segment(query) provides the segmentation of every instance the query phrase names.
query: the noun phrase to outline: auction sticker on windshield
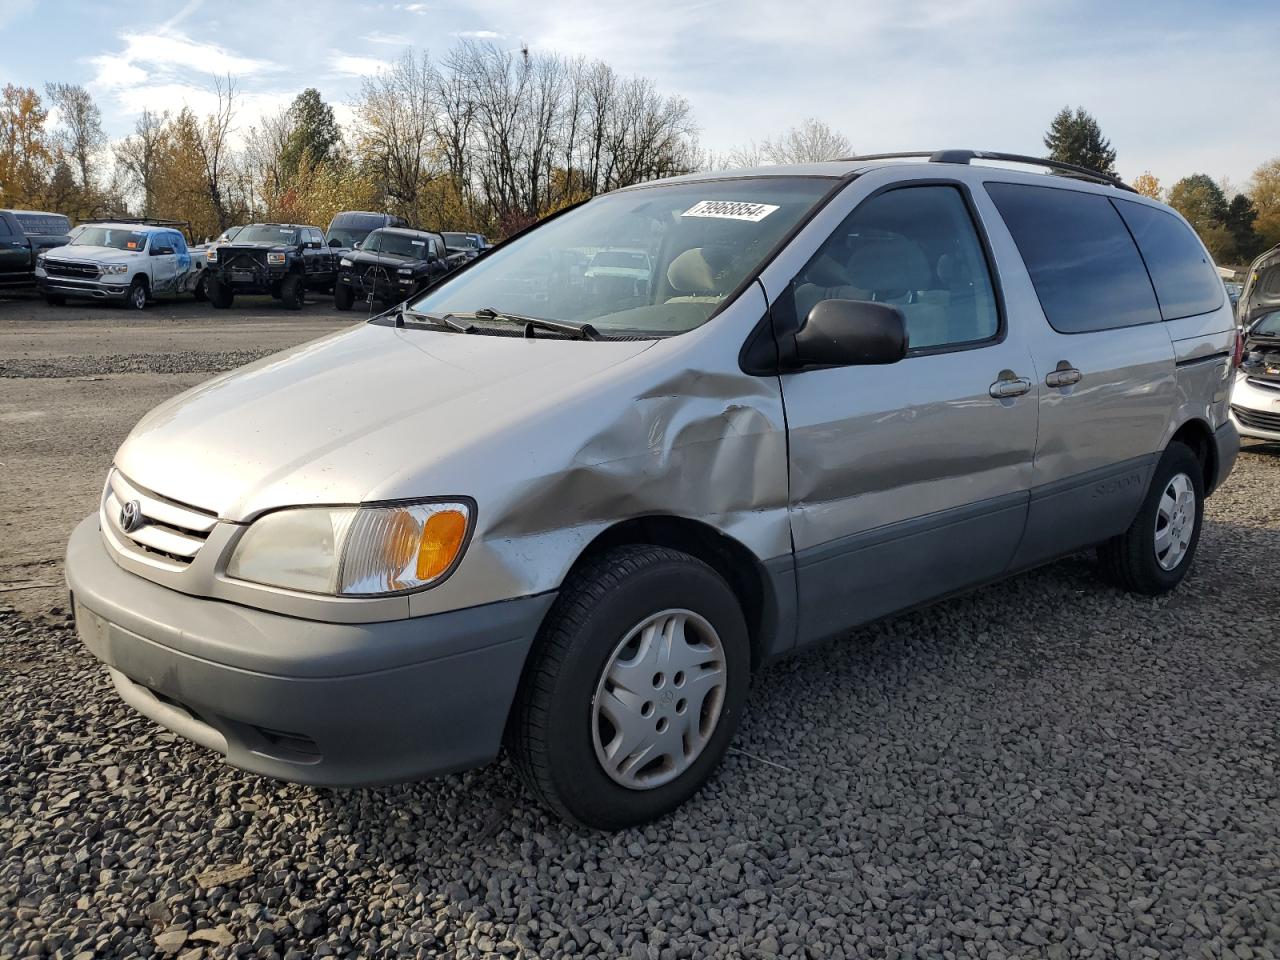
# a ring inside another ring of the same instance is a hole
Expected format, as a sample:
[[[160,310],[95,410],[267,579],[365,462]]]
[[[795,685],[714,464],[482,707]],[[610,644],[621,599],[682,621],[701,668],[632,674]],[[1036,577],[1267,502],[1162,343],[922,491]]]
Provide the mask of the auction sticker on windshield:
[[[731,219],[758,222],[777,210],[780,206],[761,203],[713,200],[706,200],[698,203],[682,214],[683,217],[693,217]]]

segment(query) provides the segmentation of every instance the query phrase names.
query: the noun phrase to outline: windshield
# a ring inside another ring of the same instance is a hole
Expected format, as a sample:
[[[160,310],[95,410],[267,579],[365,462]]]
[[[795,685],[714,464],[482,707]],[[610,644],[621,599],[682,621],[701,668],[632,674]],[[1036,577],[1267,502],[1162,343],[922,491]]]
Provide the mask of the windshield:
[[[441,234],[448,248],[458,249],[476,249],[477,245],[474,239],[466,234],[453,232],[448,232]]]
[[[236,243],[272,243],[284,245],[293,245],[297,243],[298,231],[292,227],[272,225],[258,225],[245,226],[234,238]]]
[[[1271,337],[1280,338],[1280,312],[1273,312],[1258,320],[1249,332],[1251,336]]]
[[[82,228],[69,245],[94,246],[108,247],[133,252],[145,250],[148,234],[125,228],[89,226]]]
[[[421,312],[467,314],[484,308],[547,319],[593,324],[601,333],[619,335],[665,335],[686,332],[706,322],[722,302],[755,272],[780,240],[834,185],[827,178],[765,177],[671,184],[604,195],[498,247],[415,302],[413,308]],[[596,258],[605,251],[627,257],[626,269],[591,270]]]
[[[362,246],[363,251],[380,253],[416,259],[426,259],[429,250],[425,239],[409,235],[375,231]]]

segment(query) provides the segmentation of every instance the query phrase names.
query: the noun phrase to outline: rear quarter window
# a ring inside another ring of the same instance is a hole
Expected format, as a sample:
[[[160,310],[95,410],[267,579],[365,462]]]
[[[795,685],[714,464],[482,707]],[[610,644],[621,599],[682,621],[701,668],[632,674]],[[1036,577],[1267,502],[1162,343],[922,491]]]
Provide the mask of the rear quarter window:
[[[1170,213],[1132,201],[1112,201],[1129,227],[1149,271],[1163,319],[1170,320],[1211,312],[1222,305],[1224,288],[1208,255],[1189,227]]]
[[[62,236],[67,234],[70,229],[69,220],[63,216],[48,214],[15,214],[16,217],[26,234],[45,236]]]
[[[1082,333],[1159,322],[1162,318],[1148,272],[1123,219],[1106,196],[1073,190],[1012,183],[988,182],[986,187],[1019,249],[1049,324],[1060,333]]]

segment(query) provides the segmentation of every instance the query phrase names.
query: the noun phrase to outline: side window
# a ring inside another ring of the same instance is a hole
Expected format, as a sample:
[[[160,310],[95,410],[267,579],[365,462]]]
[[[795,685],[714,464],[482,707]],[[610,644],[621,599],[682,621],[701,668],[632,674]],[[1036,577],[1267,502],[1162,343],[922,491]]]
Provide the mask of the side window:
[[[185,241],[181,234],[172,233],[170,236],[170,244],[177,254],[187,254],[187,249]]]
[[[0,237],[4,238],[8,238],[12,236],[12,231],[5,216],[0,216]]]
[[[314,228],[309,231],[311,242],[315,243],[323,247],[323,238],[319,230]]]
[[[911,349],[925,349],[988,340],[999,333],[999,316],[988,264],[964,199],[956,187],[930,185],[894,189],[866,200],[851,213],[794,280],[792,290],[797,322],[802,323],[817,302],[828,299],[866,300],[893,304],[903,310]]]
[[[1136,241],[1153,283],[1163,320],[1172,320],[1213,311],[1222,305],[1224,288],[1205,250],[1189,228],[1173,215],[1162,210],[1127,200],[1112,200]]]
[[[1022,184],[991,182],[986,187],[1015,241],[1050,325],[1060,333],[1082,333],[1161,321],[1161,316],[1149,275],[1125,223],[1107,197],[1079,191]]]

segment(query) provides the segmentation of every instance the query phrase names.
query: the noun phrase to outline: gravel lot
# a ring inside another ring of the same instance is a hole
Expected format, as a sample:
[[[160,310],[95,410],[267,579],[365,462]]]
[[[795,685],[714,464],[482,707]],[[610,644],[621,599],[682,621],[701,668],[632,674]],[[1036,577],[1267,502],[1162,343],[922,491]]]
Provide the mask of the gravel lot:
[[[1227,960],[1280,956],[1280,721],[1276,706],[1280,664],[1272,585],[1280,566],[1280,447],[1252,446],[1214,500],[1192,576],[1172,597],[1143,601],[1099,585],[1088,558],[1072,558],[977,593],[859,631],[846,641],[782,664],[757,679],[734,750],[711,786],[669,820],[614,836],[575,831],[547,819],[523,794],[508,763],[434,782],[346,793],[283,785],[234,771],[122,707],[96,663],[77,646],[55,594],[39,605],[26,590],[0,596],[0,956],[312,957],[317,956],[887,957],[1200,957]],[[92,473],[24,547],[52,579],[69,525],[90,509],[113,448],[143,408],[201,378],[156,355],[179,356],[156,317],[120,334],[121,314],[102,313],[102,338],[73,336],[15,352],[15,342],[40,343],[33,312],[0,303],[0,366],[0,424],[0,479],[34,490],[37,475]],[[269,307],[258,320],[193,317],[190,354],[253,352],[332,330],[332,316],[310,311],[285,331]],[[58,434],[89,415],[102,441],[76,460]],[[145,360],[110,363],[87,381],[39,371],[78,370],[99,352]],[[12,496],[4,495],[0,576],[11,580]],[[64,407],[51,430],[19,415]]]

